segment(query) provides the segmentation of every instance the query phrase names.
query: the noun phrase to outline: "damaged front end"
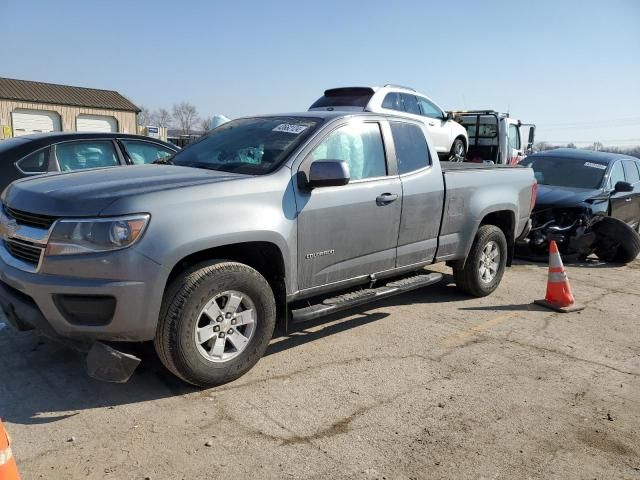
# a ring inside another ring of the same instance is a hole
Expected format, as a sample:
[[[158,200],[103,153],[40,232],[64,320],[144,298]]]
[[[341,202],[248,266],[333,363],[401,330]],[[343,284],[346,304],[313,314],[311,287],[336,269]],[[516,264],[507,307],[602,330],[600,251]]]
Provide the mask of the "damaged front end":
[[[582,206],[580,207],[538,207],[531,213],[532,226],[529,234],[518,246],[520,250],[525,250],[524,255],[543,256],[548,255],[548,248],[550,241],[555,240],[561,253],[567,255],[587,256],[593,252],[595,247],[597,238],[593,226],[603,217],[599,215],[594,215],[589,207]]]

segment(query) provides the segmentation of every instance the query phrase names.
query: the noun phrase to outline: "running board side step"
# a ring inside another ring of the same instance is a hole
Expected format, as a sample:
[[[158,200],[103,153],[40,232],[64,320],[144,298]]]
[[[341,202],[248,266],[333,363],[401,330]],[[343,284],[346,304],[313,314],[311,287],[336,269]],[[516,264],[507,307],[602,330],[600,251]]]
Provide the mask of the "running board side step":
[[[347,293],[330,298],[325,299],[320,303],[297,309],[290,310],[292,324],[305,322],[337,312],[413,290],[435,284],[441,281],[443,277],[442,273],[430,272],[432,273],[419,274],[391,281],[385,285],[380,287],[363,289],[358,291]]]

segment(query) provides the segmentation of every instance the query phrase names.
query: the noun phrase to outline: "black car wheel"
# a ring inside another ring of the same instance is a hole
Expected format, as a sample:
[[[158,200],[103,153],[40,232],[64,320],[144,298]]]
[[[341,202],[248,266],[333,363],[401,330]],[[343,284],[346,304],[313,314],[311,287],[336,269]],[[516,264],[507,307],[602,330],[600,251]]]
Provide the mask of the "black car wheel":
[[[612,217],[605,217],[592,227],[597,236],[595,248],[595,253],[601,260],[611,262],[628,263],[634,260],[640,253],[640,235],[631,227],[622,221]]]

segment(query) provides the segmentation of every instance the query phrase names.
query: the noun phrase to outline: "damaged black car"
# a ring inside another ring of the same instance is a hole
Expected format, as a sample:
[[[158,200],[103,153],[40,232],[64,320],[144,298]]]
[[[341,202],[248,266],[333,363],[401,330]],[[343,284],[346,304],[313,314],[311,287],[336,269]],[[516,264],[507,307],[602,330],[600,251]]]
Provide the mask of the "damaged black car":
[[[555,240],[562,254],[585,258],[593,253],[604,261],[626,263],[633,261],[640,253],[640,161],[633,157],[617,154],[574,149],[558,149],[532,154],[519,164],[533,168],[538,183],[536,204],[531,216],[531,229],[528,235],[518,246],[518,256],[537,259],[547,257],[549,241]]]

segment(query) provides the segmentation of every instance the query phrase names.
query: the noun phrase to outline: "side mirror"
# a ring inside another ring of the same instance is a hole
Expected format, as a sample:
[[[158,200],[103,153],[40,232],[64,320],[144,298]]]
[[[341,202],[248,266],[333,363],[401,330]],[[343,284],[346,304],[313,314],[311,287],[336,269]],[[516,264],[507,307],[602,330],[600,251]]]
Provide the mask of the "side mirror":
[[[454,120],[454,116],[453,112],[449,111],[445,113],[445,120],[449,121],[450,120]]]
[[[307,182],[307,186],[312,189],[321,187],[340,186],[348,184],[350,180],[350,174],[348,165],[345,161],[337,160],[318,160],[311,163]]]
[[[623,181],[619,181],[615,184],[614,191],[614,192],[619,193],[627,192],[631,192],[634,190],[633,187],[630,183]]]

